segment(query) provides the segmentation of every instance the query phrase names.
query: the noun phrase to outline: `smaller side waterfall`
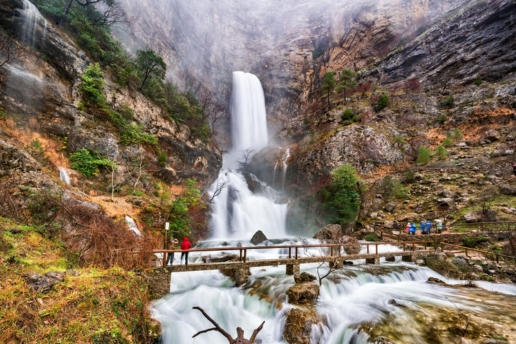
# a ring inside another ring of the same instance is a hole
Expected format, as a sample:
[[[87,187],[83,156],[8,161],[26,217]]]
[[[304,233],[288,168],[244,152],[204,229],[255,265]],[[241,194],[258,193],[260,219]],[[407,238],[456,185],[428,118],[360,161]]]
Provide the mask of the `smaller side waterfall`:
[[[39,36],[42,42],[45,40],[48,24],[47,20],[43,18],[43,17],[37,8],[28,0],[24,0],[23,3],[23,14],[24,18],[23,22],[23,26],[20,33],[21,37],[20,36],[21,40],[33,47],[35,46]]]
[[[286,172],[287,174],[288,165],[288,161],[290,157],[290,149],[288,148],[285,152],[285,154],[282,163],[282,190],[284,190],[285,186]]]
[[[135,222],[131,217],[127,216],[125,216],[125,219],[128,226],[130,230],[134,232],[137,236],[141,236],[141,233],[137,226]]]
[[[70,178],[67,171],[64,167],[59,167],[60,176],[60,180],[66,184],[68,185],[72,185],[71,184]]]

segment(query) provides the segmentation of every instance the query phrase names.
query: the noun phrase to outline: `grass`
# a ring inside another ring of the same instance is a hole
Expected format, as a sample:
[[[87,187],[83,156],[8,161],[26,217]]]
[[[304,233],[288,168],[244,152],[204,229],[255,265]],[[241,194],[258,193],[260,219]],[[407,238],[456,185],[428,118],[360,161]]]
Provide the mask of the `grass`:
[[[0,285],[0,343],[130,343],[151,342],[149,332],[158,333],[159,329],[151,323],[147,308],[147,287],[135,273],[116,267],[105,270],[78,266],[74,255],[68,252],[59,241],[50,240],[41,235],[37,227],[20,226],[0,217],[0,277],[2,281]],[[68,269],[74,269],[79,275],[66,274],[65,280],[57,284],[47,293],[34,292],[25,282],[23,274],[30,272],[43,273],[51,271],[64,272]],[[14,234],[6,230],[13,228],[21,229],[20,233]]]

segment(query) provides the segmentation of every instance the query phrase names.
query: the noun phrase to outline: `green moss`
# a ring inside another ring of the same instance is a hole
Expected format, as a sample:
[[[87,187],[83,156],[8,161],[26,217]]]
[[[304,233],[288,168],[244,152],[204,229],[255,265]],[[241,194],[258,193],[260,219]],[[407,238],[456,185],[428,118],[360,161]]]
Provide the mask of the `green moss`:
[[[2,279],[2,287],[0,291],[0,343],[9,343],[145,343],[152,342],[149,333],[153,327],[146,306],[148,304],[147,291],[142,280],[133,273],[114,267],[106,270],[79,266],[73,255],[59,241],[42,236],[38,227],[22,226],[0,217],[0,242],[6,245],[7,249],[0,249],[0,275]],[[74,269],[79,275],[66,274],[65,280],[55,285],[49,292],[44,294],[36,292],[29,288],[22,276],[29,272],[44,273],[52,271],[63,272],[68,269]],[[14,228],[22,230],[16,234],[4,231],[3,228]]]

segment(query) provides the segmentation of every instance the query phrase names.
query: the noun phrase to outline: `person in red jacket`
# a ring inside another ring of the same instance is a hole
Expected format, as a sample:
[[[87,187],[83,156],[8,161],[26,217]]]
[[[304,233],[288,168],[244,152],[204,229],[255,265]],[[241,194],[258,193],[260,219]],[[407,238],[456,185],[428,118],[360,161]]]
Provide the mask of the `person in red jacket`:
[[[181,262],[184,256],[185,258],[185,265],[188,265],[188,253],[187,249],[188,251],[191,247],[192,249],[192,245],[187,237],[184,237],[182,242],[181,245],[181,250],[186,250],[187,251],[183,252],[181,254]]]

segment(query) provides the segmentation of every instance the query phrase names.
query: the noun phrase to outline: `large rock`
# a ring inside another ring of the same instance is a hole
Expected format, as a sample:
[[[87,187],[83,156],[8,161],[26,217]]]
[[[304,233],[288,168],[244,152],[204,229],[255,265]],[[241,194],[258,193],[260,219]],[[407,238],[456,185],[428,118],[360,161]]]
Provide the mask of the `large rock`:
[[[287,290],[288,302],[292,304],[310,304],[316,302],[319,294],[319,285],[315,283],[306,283],[296,284]]]
[[[321,240],[338,241],[340,238],[342,234],[342,226],[337,224],[329,224],[319,231],[313,236],[313,238]]]
[[[310,340],[312,328],[312,325],[319,323],[320,319],[314,311],[309,309],[294,308],[287,312],[285,326],[283,330],[283,336],[286,341],[290,344],[310,344]]]
[[[493,129],[486,131],[483,136],[483,138],[492,142],[499,141],[500,139],[500,133],[497,131]]]
[[[253,235],[253,236],[250,241],[253,245],[257,245],[267,240],[268,240],[264,233],[260,230]]]
[[[302,273],[298,275],[294,275],[294,277],[296,284],[300,284],[310,282],[312,282],[316,280],[316,277],[306,272],[302,272]]]
[[[508,184],[504,184],[499,186],[499,189],[502,194],[509,195],[516,195],[516,187],[513,186]]]
[[[35,291],[45,293],[51,290],[54,285],[61,282],[65,279],[65,274],[58,272],[49,272],[43,275],[31,272],[24,275],[24,277],[28,285]]]
[[[464,215],[463,218],[467,223],[473,223],[480,222],[482,219],[482,215],[478,213],[474,212],[469,212]]]

